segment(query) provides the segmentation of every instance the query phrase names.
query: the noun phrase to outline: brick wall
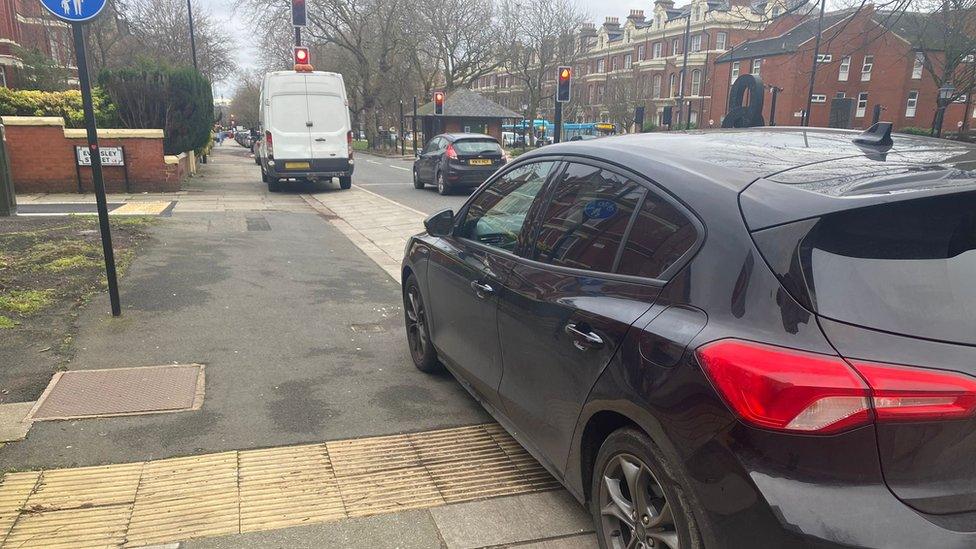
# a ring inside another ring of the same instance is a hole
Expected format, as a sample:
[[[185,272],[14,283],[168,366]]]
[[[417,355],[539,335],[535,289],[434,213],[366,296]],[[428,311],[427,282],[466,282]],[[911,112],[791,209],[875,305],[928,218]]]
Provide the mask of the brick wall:
[[[76,167],[75,146],[88,146],[84,130],[64,129],[61,118],[21,117],[3,117],[7,139],[6,145],[10,161],[15,190],[19,193],[49,192],[54,193],[89,192],[93,190],[90,166]],[[124,146],[130,189],[126,189],[124,168],[120,167],[103,167],[103,177],[107,192],[170,192],[179,190],[182,180],[187,176],[187,163],[185,157],[181,159],[169,158],[169,164],[163,154],[162,130],[121,130],[105,129],[99,131],[99,146],[104,147]]]

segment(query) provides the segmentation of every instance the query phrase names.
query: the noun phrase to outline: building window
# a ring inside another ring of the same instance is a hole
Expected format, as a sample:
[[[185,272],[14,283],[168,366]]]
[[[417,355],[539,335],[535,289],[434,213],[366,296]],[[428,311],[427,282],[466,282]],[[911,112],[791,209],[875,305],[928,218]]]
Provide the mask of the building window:
[[[669,93],[672,98],[676,96],[677,87],[676,84],[676,76],[673,72],[669,78]]]
[[[696,5],[694,8],[694,16],[693,20],[695,21],[700,20],[701,16],[701,10],[700,5]]]
[[[652,58],[660,58],[662,55],[662,44],[661,42],[657,42],[653,44],[652,54]]]
[[[870,81],[873,64],[873,55],[865,55],[864,57],[861,74],[861,81]]]
[[[846,93],[842,91],[840,91],[835,93],[835,98],[844,98],[846,97]]]
[[[702,37],[700,34],[691,37],[691,41],[690,52],[697,52],[701,51],[702,41]]]
[[[848,80],[851,63],[851,56],[846,56],[842,58],[839,68],[838,81],[846,81]]]
[[[603,104],[603,102],[605,94],[605,86],[601,84],[597,86],[597,101],[599,104]]]
[[[599,73],[604,73],[605,71],[606,63],[606,59],[602,58],[597,61],[597,68],[596,72]]]
[[[830,63],[832,60],[832,54],[818,54],[817,58],[817,62],[820,63]]]
[[[730,80],[733,81],[739,76],[740,72],[740,67],[741,65],[739,61],[734,61],[731,66],[731,76]]]
[[[861,92],[858,96],[856,111],[855,117],[864,117],[866,112],[867,105],[868,99],[868,92]]]
[[[923,70],[924,58],[924,53],[920,52],[916,52],[914,62],[911,79],[921,79]]]
[[[811,102],[814,103],[826,103],[826,95],[820,94],[814,94],[812,95],[811,96]]]
[[[646,56],[646,45],[642,44],[638,46],[638,61],[642,61],[645,60]]]
[[[656,28],[660,29],[662,26],[662,17],[659,15],[655,17],[655,24]]]
[[[614,57],[612,58],[611,59],[611,72],[618,70],[618,57]]]
[[[630,69],[632,66],[632,54],[626,54],[624,57],[623,68],[626,69]]]
[[[680,51],[680,40],[676,38],[676,39],[673,40],[672,45],[672,55],[676,55],[681,52]]]
[[[753,59],[752,62],[752,70],[751,74],[755,76],[760,76],[761,70],[762,59]]]
[[[702,75],[701,70],[696,69],[692,71],[691,88],[691,96],[699,96],[701,89],[701,77]]]
[[[727,46],[727,40],[728,36],[726,32],[717,32],[716,35],[715,45],[715,49],[722,51],[726,50]]]
[[[908,93],[907,103],[905,116],[908,118],[911,118],[915,116],[917,108],[918,96],[918,91],[913,90]]]
[[[654,98],[661,98],[662,77],[659,73],[653,76],[653,81],[652,96]]]

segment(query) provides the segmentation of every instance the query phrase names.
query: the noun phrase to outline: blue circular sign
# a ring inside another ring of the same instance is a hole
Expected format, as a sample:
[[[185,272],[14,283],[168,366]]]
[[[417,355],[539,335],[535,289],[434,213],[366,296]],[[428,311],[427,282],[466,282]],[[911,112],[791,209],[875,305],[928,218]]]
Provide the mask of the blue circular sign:
[[[55,16],[67,22],[82,22],[92,19],[100,13],[106,4],[106,0],[40,0],[44,7]]]
[[[589,202],[585,205],[584,210],[585,215],[591,219],[604,219],[613,216],[617,211],[617,206],[613,201],[605,199],[597,199]]]

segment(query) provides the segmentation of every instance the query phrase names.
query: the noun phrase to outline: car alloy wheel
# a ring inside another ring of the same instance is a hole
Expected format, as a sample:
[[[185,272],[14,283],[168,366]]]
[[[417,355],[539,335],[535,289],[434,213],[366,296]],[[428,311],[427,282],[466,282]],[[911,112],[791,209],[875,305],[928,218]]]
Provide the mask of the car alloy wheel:
[[[407,335],[410,350],[415,362],[422,362],[426,353],[426,349],[429,344],[426,326],[425,311],[422,300],[419,294],[419,289],[415,284],[407,289],[407,305],[406,309],[407,323]]]
[[[443,172],[438,172],[436,177],[437,187],[439,194],[444,195],[448,194],[448,188],[444,179]]]
[[[614,549],[677,549],[681,548],[671,505],[661,486],[645,463],[631,454],[621,453],[609,460],[604,470],[600,485],[599,501],[602,519],[600,524],[604,537]]]

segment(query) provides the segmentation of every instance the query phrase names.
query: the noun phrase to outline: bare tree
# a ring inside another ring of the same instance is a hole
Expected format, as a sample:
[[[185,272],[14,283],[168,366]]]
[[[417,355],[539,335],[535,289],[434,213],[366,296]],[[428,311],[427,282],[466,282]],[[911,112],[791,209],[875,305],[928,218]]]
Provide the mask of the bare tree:
[[[261,76],[258,72],[250,71],[239,75],[238,83],[231,101],[229,111],[238,123],[249,128],[255,128],[260,125],[259,112]]]
[[[493,2],[473,2],[469,0],[422,0],[412,11],[418,23],[422,35],[420,46],[437,62],[447,90],[468,86],[477,79],[489,73],[499,65],[498,39]]]
[[[584,12],[571,0],[499,0],[500,31],[503,38],[501,60],[504,67],[522,87],[527,107],[527,117],[532,120],[547,97],[545,85],[547,80],[554,78],[556,67],[562,64],[570,64],[577,55],[577,33],[586,17]]]

